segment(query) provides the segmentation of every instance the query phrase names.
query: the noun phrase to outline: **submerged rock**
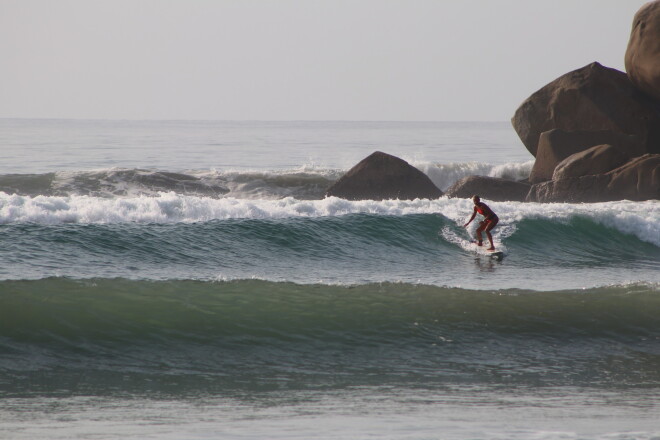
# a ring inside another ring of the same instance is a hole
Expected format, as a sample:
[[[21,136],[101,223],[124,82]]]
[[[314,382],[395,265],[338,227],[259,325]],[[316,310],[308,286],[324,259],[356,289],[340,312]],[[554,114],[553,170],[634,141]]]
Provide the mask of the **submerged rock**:
[[[482,198],[494,201],[525,201],[531,185],[525,182],[518,182],[501,178],[482,176],[467,176],[453,184],[445,193],[445,196],[459,198],[469,198],[478,193]]]
[[[435,186],[428,176],[402,159],[382,152],[377,151],[361,161],[351,169],[326,191],[326,196],[333,196],[351,200],[370,200],[403,199],[410,200],[418,198],[436,199],[442,196],[443,192]]]

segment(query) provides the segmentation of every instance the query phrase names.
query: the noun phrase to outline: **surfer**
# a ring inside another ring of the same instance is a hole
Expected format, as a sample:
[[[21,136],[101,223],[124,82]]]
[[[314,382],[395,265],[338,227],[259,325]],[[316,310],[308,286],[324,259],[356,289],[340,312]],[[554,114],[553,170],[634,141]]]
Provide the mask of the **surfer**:
[[[474,219],[477,213],[481,214],[485,218],[480,224],[476,231],[477,239],[477,245],[482,247],[483,243],[481,232],[484,230],[490,243],[489,251],[495,250],[491,233],[490,232],[497,224],[499,220],[498,216],[484,203],[480,201],[480,197],[478,195],[474,195],[472,199],[474,203],[474,211],[469,221],[463,227],[467,227]]]

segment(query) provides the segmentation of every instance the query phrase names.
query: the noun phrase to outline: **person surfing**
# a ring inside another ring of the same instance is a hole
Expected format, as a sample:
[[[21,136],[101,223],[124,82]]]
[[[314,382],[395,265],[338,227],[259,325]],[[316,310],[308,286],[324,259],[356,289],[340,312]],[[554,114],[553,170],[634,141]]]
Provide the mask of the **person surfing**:
[[[492,236],[490,231],[496,226],[499,221],[498,217],[488,205],[480,201],[480,197],[475,194],[472,198],[474,205],[474,211],[469,221],[463,227],[467,227],[474,219],[477,213],[478,213],[485,217],[476,231],[477,239],[477,246],[483,246],[482,232],[484,230],[490,243],[490,248],[486,249],[493,252],[495,249]]]

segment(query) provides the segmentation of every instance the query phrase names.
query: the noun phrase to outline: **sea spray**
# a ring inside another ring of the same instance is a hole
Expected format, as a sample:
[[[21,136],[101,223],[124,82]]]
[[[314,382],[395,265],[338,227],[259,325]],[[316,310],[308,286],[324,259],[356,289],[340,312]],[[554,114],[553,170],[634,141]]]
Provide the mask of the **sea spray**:
[[[515,162],[496,165],[479,162],[451,163],[446,163],[413,162],[413,165],[428,175],[436,186],[445,192],[453,184],[465,177],[476,175],[508,179],[517,181],[527,179],[531,171],[533,165],[533,161]]]

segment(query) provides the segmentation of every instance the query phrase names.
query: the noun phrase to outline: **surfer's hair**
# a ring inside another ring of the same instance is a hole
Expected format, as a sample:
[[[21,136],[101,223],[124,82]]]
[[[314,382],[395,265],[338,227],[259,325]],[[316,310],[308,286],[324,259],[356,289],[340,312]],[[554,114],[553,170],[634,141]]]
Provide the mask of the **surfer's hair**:
[[[480,196],[475,194],[475,195],[472,196],[472,200],[474,201],[475,200],[480,200]]]

